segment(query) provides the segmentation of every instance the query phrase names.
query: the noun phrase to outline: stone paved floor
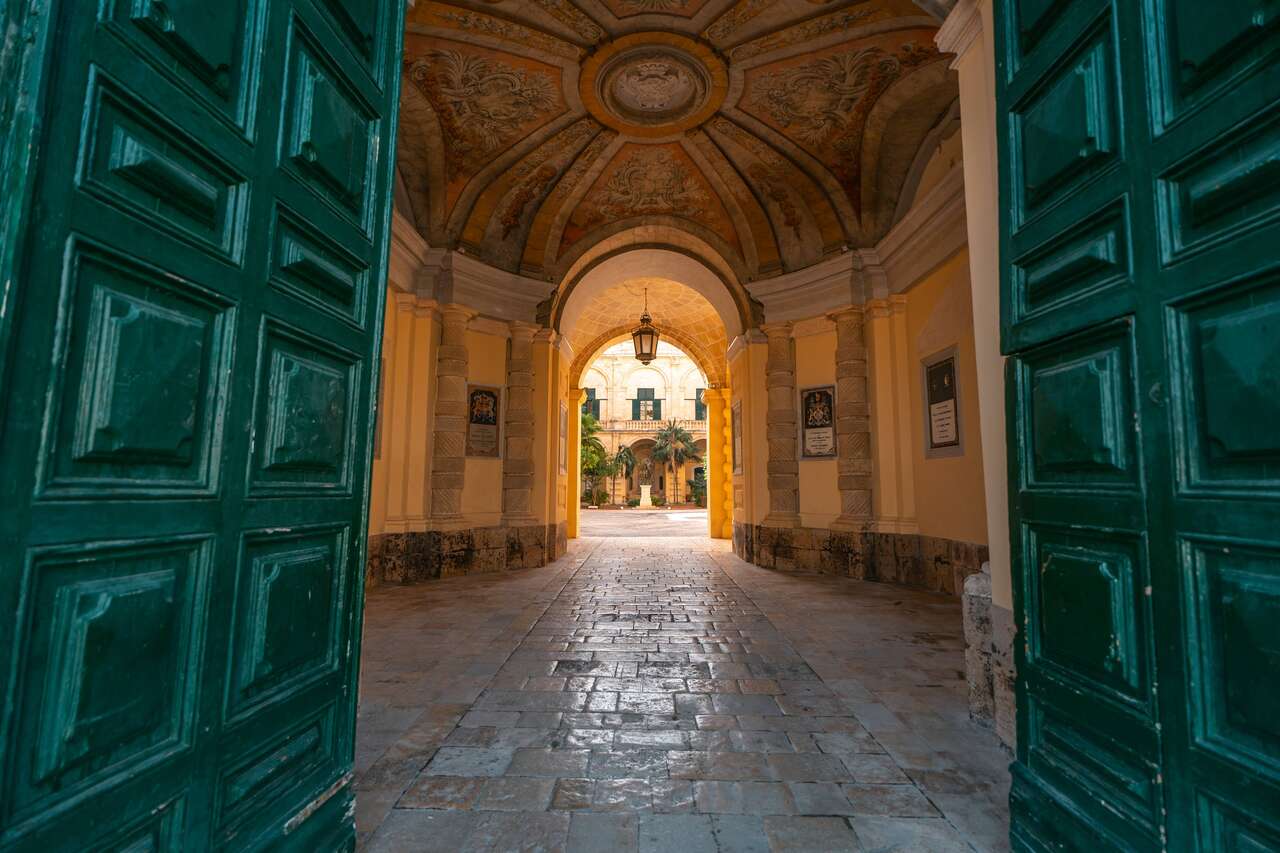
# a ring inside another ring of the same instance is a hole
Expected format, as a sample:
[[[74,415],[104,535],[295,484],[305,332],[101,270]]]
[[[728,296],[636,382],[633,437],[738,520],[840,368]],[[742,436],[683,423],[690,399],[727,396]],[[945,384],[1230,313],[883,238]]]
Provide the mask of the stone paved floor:
[[[370,851],[929,851],[1006,851],[1008,762],[993,737],[966,718],[959,605],[946,597],[842,579],[777,574],[743,563],[711,540],[618,538],[577,540],[566,557],[543,569],[373,590],[368,600],[357,750],[357,822],[362,847]]]
[[[707,509],[672,509],[658,508],[646,509],[630,508],[615,510],[582,510],[580,517],[580,532],[583,537],[617,537],[621,536],[666,537],[695,537],[706,540],[708,533]]]

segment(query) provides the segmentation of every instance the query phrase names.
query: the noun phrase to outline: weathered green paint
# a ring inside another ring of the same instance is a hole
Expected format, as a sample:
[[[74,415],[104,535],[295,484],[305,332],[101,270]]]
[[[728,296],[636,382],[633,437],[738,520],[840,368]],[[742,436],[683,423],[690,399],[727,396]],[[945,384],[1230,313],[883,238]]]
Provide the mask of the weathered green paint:
[[[0,850],[347,849],[354,847],[351,786],[371,427],[387,257],[403,2],[399,0],[105,0],[93,4],[1,1],[0,118],[4,126],[0,243],[0,386],[6,405],[0,413],[0,664]]]
[[[1280,3],[1275,0],[996,0],[996,50],[1002,220],[1002,333],[1007,365],[1012,540],[1018,641],[1018,751],[1012,797],[1015,850],[1280,850],[1280,432]]]

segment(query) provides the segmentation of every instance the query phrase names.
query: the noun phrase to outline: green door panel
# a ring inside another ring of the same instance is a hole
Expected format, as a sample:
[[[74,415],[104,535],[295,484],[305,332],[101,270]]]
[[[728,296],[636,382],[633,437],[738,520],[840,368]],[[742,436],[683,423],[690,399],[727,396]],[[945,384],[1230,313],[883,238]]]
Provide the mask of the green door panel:
[[[1016,619],[1023,628],[1017,648],[1019,745],[1011,799],[1013,844],[1017,850],[1280,850],[1280,642],[1280,357],[1280,1],[996,0],[995,17],[1002,223],[1002,339],[1007,365],[1011,513]]]
[[[402,4],[396,0],[231,0],[218,4],[177,0],[106,0],[97,4],[5,4],[4,23],[33,34],[26,53],[3,54],[0,108],[30,144],[24,156],[5,143],[4,187],[24,202],[4,201],[0,343],[0,542],[0,609],[16,617],[1,621],[0,850],[333,850],[354,848],[351,783],[372,409],[388,245]]]

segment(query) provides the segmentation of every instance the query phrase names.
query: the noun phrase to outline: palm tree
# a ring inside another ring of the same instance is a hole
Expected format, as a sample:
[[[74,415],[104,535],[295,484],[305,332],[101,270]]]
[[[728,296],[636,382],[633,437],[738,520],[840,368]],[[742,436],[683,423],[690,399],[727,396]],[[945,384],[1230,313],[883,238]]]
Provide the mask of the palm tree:
[[[613,458],[614,473],[611,491],[616,492],[616,481],[617,475],[620,471],[626,478],[630,478],[637,464],[636,458],[630,447],[623,445],[616,453]],[[623,501],[625,502],[629,495],[624,495]]]
[[[679,502],[679,474],[687,462],[700,462],[701,458],[692,435],[678,424],[675,419],[671,419],[655,436],[655,443],[652,454],[654,460],[661,464],[674,475],[667,480],[673,484],[676,498],[672,503]]]
[[[597,435],[600,430],[599,422],[589,413],[583,412],[581,416],[581,444],[580,451],[581,473],[587,487],[591,493],[588,501],[594,501],[601,481],[605,476],[609,476],[608,467],[608,452]],[[579,483],[580,492],[584,483]]]

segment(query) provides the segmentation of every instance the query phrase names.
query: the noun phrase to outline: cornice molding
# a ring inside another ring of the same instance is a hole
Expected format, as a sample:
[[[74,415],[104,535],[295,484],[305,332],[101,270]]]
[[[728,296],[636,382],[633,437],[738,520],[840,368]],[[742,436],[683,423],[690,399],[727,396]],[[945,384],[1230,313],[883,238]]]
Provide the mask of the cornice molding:
[[[467,305],[488,316],[509,321],[536,322],[537,306],[547,300],[555,289],[555,284],[546,281],[530,278],[495,268],[484,262],[457,251],[431,249],[424,269],[433,272],[435,298],[441,301]]]
[[[834,333],[836,325],[828,316],[824,315],[797,321],[792,326],[791,337],[796,338],[808,337],[827,333]]]
[[[955,58],[950,63],[950,68],[955,71],[964,55],[982,33],[982,18],[979,0],[959,0],[947,16],[935,36],[935,43],[942,52],[954,54]]]
[[[766,320],[771,323],[811,317],[853,302],[862,302],[861,294],[857,292],[856,252],[845,252],[809,267],[769,279],[759,280],[746,285],[751,296],[763,305]]]
[[[909,289],[968,244],[963,168],[958,164],[907,213],[877,245],[875,253],[884,270],[888,292],[901,293]]]
[[[477,316],[471,319],[468,328],[471,331],[504,339],[511,338],[511,327],[509,322],[485,316]]]
[[[735,337],[728,347],[726,353],[726,362],[731,362],[739,355],[746,351],[751,344],[767,344],[767,336],[758,329],[749,329],[741,335]]]

